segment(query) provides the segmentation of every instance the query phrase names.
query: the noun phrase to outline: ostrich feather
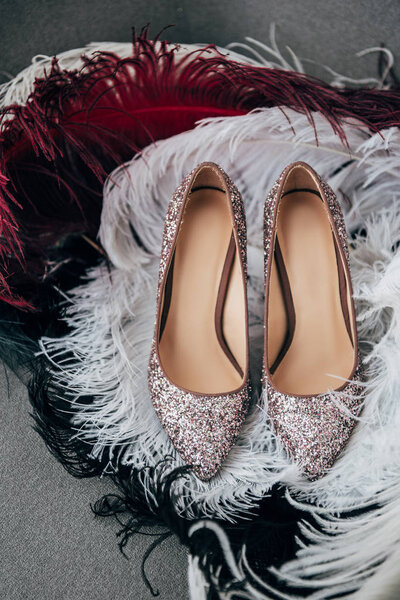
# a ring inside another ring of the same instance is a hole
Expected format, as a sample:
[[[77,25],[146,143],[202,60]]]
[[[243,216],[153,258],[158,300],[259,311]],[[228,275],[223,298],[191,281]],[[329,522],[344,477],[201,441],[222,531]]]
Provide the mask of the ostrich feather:
[[[307,117],[289,111],[290,123],[276,107],[238,117],[205,120],[194,130],[154,144],[138,157],[113,172],[105,184],[100,238],[112,267],[99,266],[88,274],[88,282],[74,290],[67,302],[67,324],[72,332],[63,338],[41,340],[42,351],[52,364],[51,375],[59,393],[67,398],[77,438],[92,446],[91,457],[136,468],[154,464],[167,455],[172,456],[170,469],[182,465],[152,410],[146,384],[147,359],[151,342],[155,308],[154,303],[163,218],[168,200],[177,182],[200,160],[216,160],[233,176],[244,196],[248,217],[250,326],[253,378],[258,375],[262,340],[262,277],[261,214],[265,194],[285,164],[300,158],[309,162],[338,192],[342,202],[349,234],[363,228],[365,236],[353,235],[351,261],[359,330],[364,360],[369,373],[364,410],[346,451],[327,475],[316,483],[304,480],[285,455],[270,428],[264,403],[254,406],[239,439],[218,477],[206,484],[189,475],[176,482],[174,500],[177,513],[191,519],[200,514],[231,521],[253,506],[277,483],[287,486],[289,500],[298,508],[310,514],[319,527],[304,523],[301,528],[301,545],[295,560],[274,571],[276,576],[289,587],[315,589],[309,597],[328,598],[337,593],[352,594],[399,542],[400,532],[392,522],[400,497],[399,391],[400,329],[399,321],[400,251],[399,173],[394,167],[400,151],[400,134],[395,128],[373,135],[360,124],[345,131],[350,148],[344,147],[323,118],[315,115],[319,143],[318,147]],[[359,516],[346,517],[347,511],[364,510]],[[150,491],[151,481],[142,483]]]
[[[51,206],[47,195],[42,203],[66,217],[58,232],[65,236],[88,234],[93,242],[101,212],[100,240],[112,264],[101,263],[87,272],[86,281],[64,299],[66,336],[41,339],[41,351],[48,363],[46,392],[35,400],[42,405],[37,417],[51,415],[38,424],[45,437],[62,435],[68,449],[71,472],[81,473],[77,448],[91,448],[84,456],[86,474],[107,473],[118,467],[134,469],[150,466],[139,479],[143,496],[151,498],[157,461],[171,455],[162,475],[168,478],[181,463],[151,410],[146,384],[147,359],[152,330],[159,247],[166,204],[176,184],[195,163],[208,159],[220,162],[238,183],[246,202],[249,226],[249,284],[253,379],[258,379],[262,340],[262,276],[261,215],[264,196],[285,163],[299,158],[309,161],[339,193],[353,241],[352,266],[363,354],[370,375],[365,408],[350,446],[326,478],[314,484],[304,481],[285,455],[269,427],[265,404],[255,396],[253,407],[241,436],[219,477],[205,485],[189,474],[174,482],[173,509],[185,518],[210,517],[233,521],[250,509],[276,484],[286,485],[292,505],[310,514],[319,527],[303,523],[297,558],[274,572],[289,587],[314,588],[313,597],[326,598],[338,593],[351,595],[398,543],[398,527],[389,528],[398,504],[399,484],[397,434],[399,415],[397,408],[399,343],[398,307],[399,177],[398,90],[341,90],[289,71],[290,65],[261,70],[256,56],[244,67],[207,48],[191,55],[174,53],[180,67],[196,62],[199,78],[206,74],[205,64],[218,73],[211,85],[224,83],[226,94],[212,95],[212,111],[207,108],[209,77],[201,94],[205,104],[177,129],[190,128],[204,114],[212,114],[193,130],[156,143],[108,176],[103,197],[86,195],[84,188],[95,184],[97,191],[113,166],[151,140],[176,132],[155,121],[149,136],[143,120],[129,144],[126,135],[128,94],[111,93],[122,114],[115,122],[118,136],[111,135],[105,100],[114,69],[123,78],[132,67],[132,56],[116,57],[112,47],[83,59],[65,56],[67,70],[43,59],[44,78],[36,82],[32,96],[26,96],[34,70],[4,90],[3,100],[22,90],[14,106],[3,108],[3,163],[1,182],[9,226],[27,228],[20,254],[40,250],[47,265],[49,247],[58,246],[60,239],[46,222],[51,241],[44,249],[30,244],[39,227],[30,228],[28,204],[20,178],[29,183],[26,155],[41,184],[49,184],[49,170],[56,165],[58,191]],[[224,537],[223,550],[234,577],[258,579],[258,591],[244,590],[256,597],[290,597],[259,578],[247,561],[245,548],[239,561]],[[24,267],[6,299],[19,306],[28,301],[17,293],[27,289]],[[68,170],[76,159],[85,165],[86,184],[76,183]],[[52,411],[61,397],[67,412],[48,434]],[[93,149],[100,139],[97,124],[106,136],[106,149],[113,159],[107,161]],[[168,47],[143,40],[147,61]],[[62,110],[49,119],[49,111],[58,85]],[[178,74],[186,89],[199,81],[183,68]],[[89,141],[79,134],[89,114],[93,135]],[[39,108],[44,108],[45,120],[30,128]],[[75,95],[83,97],[87,104],[72,107]],[[35,276],[41,281],[43,264],[36,263]],[[219,114],[238,114],[229,118],[214,118]],[[355,236],[358,229],[366,230],[366,237]],[[385,74],[376,85],[385,89]],[[10,196],[10,181],[18,190]],[[279,104],[281,108],[252,109]],[[211,573],[218,588],[218,573]],[[183,100],[178,88],[174,99]],[[32,382],[33,394],[41,387]],[[68,164],[72,148],[75,158]],[[56,123],[59,137],[52,133]]]
[[[270,43],[264,43],[251,37],[245,37],[245,42],[233,42],[224,48],[216,46],[218,52],[232,60],[252,65],[256,67],[274,68],[302,73],[307,73],[306,65],[312,62],[334,77],[328,83],[334,87],[345,87],[346,82],[360,87],[367,84],[378,89],[391,89],[393,82],[387,82],[387,78],[394,66],[394,56],[389,48],[381,47],[366,48],[357,53],[355,57],[360,58],[370,53],[376,53],[382,57],[382,70],[379,77],[368,77],[360,79],[351,78],[343,74],[338,73],[328,66],[317,63],[308,58],[301,60],[289,46],[285,46],[290,59],[286,58],[278,45],[276,37],[276,23],[271,23],[269,31]],[[36,79],[50,74],[54,57],[42,54],[33,56],[30,65],[9,80],[0,85],[0,107],[18,104],[25,104],[28,97],[34,89],[34,84]],[[65,70],[78,70],[84,66],[84,57],[94,58],[98,53],[106,53],[126,58],[132,54],[132,44],[124,42],[92,42],[81,48],[75,48],[57,54],[57,60],[61,68]],[[188,53],[205,48],[206,44],[193,44],[180,44],[176,49],[176,57],[183,56]]]
[[[396,550],[377,571],[360,589],[354,596],[354,600],[375,600],[380,597],[384,600],[397,600],[400,596],[400,580],[398,567],[400,556],[400,551]]]
[[[189,555],[188,560],[188,580],[190,596],[191,600],[207,600],[207,596],[208,588],[207,584],[203,576],[198,564],[198,558]]]
[[[356,79],[337,72],[329,66],[321,64],[314,60],[308,58],[300,59],[289,45],[285,46],[287,56],[286,58],[278,46],[276,38],[276,23],[270,23],[270,40],[269,45],[251,37],[245,37],[245,42],[233,42],[227,45],[228,51],[236,50],[248,61],[258,66],[263,65],[269,68],[277,68],[306,73],[308,64],[312,64],[320,69],[324,75],[323,79],[327,79],[331,76],[330,85],[334,87],[343,88],[350,84],[360,86],[372,86],[378,89],[390,89],[397,80],[393,70],[394,64],[394,56],[390,49],[383,46],[366,48],[356,53],[355,57],[359,59],[369,54],[378,54],[378,77],[367,77]]]
[[[150,406],[146,382],[147,359],[151,342],[155,308],[154,303],[163,218],[168,200],[177,182],[200,160],[214,160],[221,163],[237,182],[244,196],[248,217],[250,325],[254,380],[260,363],[262,336],[262,282],[261,213],[266,192],[286,162],[301,158],[309,162],[338,190],[343,203],[349,232],[361,227],[367,229],[367,237],[355,238],[352,260],[360,332],[366,364],[371,371],[366,406],[348,451],[325,478],[315,483],[304,481],[282,452],[269,428],[264,409],[254,407],[238,442],[220,475],[207,485],[193,477],[181,482],[182,494],[177,497],[177,510],[190,517],[194,505],[208,515],[231,518],[263,496],[277,482],[283,483],[297,494],[325,506],[327,510],[338,510],[367,504],[386,470],[394,449],[379,443],[382,433],[377,426],[377,419],[385,423],[387,435],[394,436],[396,407],[382,398],[393,398],[397,383],[396,356],[389,342],[399,329],[387,307],[388,297],[396,305],[398,255],[394,249],[398,240],[400,220],[394,206],[399,193],[398,172],[387,167],[399,150],[399,132],[390,130],[374,137],[361,126],[349,128],[346,134],[351,146],[350,152],[343,147],[323,118],[315,117],[319,140],[317,147],[307,117],[289,112],[291,126],[279,109],[267,109],[240,117],[207,120],[194,130],[151,146],[140,157],[121,167],[110,176],[105,187],[100,239],[112,264],[110,271],[103,265],[88,273],[88,282],[71,293],[66,320],[71,333],[60,339],[42,338],[42,350],[54,364],[53,379],[69,400],[77,437],[92,444],[92,456],[137,467],[155,463],[167,454],[175,456],[175,466],[181,464]],[[92,402],[80,401],[89,394],[93,396]],[[382,327],[387,332],[382,341]],[[376,458],[377,447],[381,461]]]
[[[340,138],[345,141],[342,122],[357,118],[373,131],[400,124],[399,91],[395,89],[339,89],[302,73],[293,72],[282,59],[283,70],[263,59],[261,66],[232,52],[230,56],[212,46],[183,49],[160,40],[149,40],[147,29],[134,36],[131,54],[127,54],[126,47],[108,44],[100,51],[94,46],[87,49],[88,54],[79,58],[72,52],[65,53],[59,60],[39,57],[32,67],[2,87],[0,119],[0,216],[2,223],[0,250],[0,298],[20,308],[36,308],[43,283],[59,285],[57,267],[61,265],[59,253],[73,236],[85,236],[92,244],[98,227],[101,208],[101,187],[106,176],[119,164],[151,142],[191,129],[198,120],[207,117],[241,115],[259,107],[280,105],[307,114],[311,124],[313,111],[323,114]],[[280,60],[278,52],[274,51],[275,60]]]

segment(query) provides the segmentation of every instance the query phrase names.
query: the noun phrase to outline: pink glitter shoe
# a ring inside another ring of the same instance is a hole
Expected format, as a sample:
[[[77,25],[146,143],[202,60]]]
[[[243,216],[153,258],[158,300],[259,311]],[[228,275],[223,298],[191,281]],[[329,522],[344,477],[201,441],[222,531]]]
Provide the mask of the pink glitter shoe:
[[[333,464],[349,438],[362,404],[362,381],[345,224],[341,210],[333,191],[310,166],[302,162],[295,162],[285,168],[266,199],[264,221],[265,297],[265,324],[263,385],[268,406],[268,412],[275,430],[289,456],[295,461],[310,480],[321,478]]]
[[[200,479],[207,480],[216,474],[236,439],[246,416],[249,401],[247,296],[246,289],[246,228],[243,202],[237,189],[221,168],[212,163],[203,163],[193,170],[178,187],[168,207],[163,235],[159,276],[155,330],[148,371],[149,390],[156,413],[177,451]]]

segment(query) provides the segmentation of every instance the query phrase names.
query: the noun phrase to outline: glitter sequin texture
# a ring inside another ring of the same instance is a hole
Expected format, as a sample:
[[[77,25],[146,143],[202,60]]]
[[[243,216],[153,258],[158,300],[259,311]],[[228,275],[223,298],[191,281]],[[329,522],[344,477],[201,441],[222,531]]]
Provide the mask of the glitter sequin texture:
[[[167,378],[161,366],[157,350],[157,324],[149,361],[148,376],[149,388],[154,408],[159,419],[174,446],[186,463],[191,466],[197,477],[202,480],[208,480],[216,474],[236,439],[246,416],[250,392],[250,387],[248,378],[240,389],[228,394],[212,395],[194,393],[177,387]],[[157,298],[157,304],[160,308],[160,301],[186,199],[195,175],[203,165],[199,165],[184,179],[175,192],[169,204],[165,220],[160,262]],[[244,281],[246,281],[246,226],[243,201],[237,189],[229,177],[216,165],[209,165],[218,170],[224,181],[231,200],[238,245],[242,262]]]
[[[276,390],[266,372],[264,363],[263,379],[264,397],[268,403],[267,411],[277,435],[288,454],[311,481],[322,477],[334,463],[348,441],[355,424],[355,417],[359,415],[363,400],[363,370],[359,359],[351,381],[336,391],[309,397],[287,395]],[[268,282],[268,275],[272,258],[270,254],[274,241],[276,212],[282,186],[286,177],[295,164],[301,164],[308,168],[304,163],[294,163],[285,169],[270,191],[265,203],[264,220],[264,263],[266,286]],[[349,256],[346,230],[343,215],[335,194],[328,184],[315,174],[328,207],[348,266]]]

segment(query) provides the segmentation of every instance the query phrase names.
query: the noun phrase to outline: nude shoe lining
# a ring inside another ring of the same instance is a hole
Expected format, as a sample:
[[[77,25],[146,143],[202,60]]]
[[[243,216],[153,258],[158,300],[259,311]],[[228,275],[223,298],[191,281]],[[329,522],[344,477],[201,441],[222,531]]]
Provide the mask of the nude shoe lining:
[[[338,388],[336,376],[340,378],[349,378],[355,362],[354,329],[350,316],[353,307],[347,275],[325,204],[316,189],[304,187],[304,177],[292,179],[284,189],[279,202],[269,288],[268,333],[268,364],[274,386],[283,393],[302,395],[316,395]]]
[[[225,190],[221,189],[221,181],[215,172],[210,173],[211,169],[203,169],[194,182],[187,199],[168,273],[166,278],[159,330],[159,353],[163,368],[168,377],[175,385],[190,391],[207,394],[228,393],[238,388],[243,381],[247,358],[247,341],[245,307],[245,293],[242,269],[235,235],[231,201]]]

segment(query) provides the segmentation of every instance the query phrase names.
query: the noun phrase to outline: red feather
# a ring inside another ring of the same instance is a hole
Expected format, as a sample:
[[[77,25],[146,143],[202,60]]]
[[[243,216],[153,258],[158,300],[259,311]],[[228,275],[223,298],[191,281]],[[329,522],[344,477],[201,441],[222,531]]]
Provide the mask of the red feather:
[[[55,58],[47,76],[35,81],[34,89],[24,106],[15,105],[4,108],[0,114],[0,212],[1,232],[0,255],[0,299],[22,308],[32,306],[44,278],[54,277],[57,270],[53,265],[59,260],[58,251],[70,234],[96,236],[101,208],[101,187],[105,177],[114,167],[154,140],[165,138],[191,128],[203,117],[241,115],[257,107],[282,106],[306,113],[313,125],[312,112],[317,111],[327,119],[338,136],[346,143],[342,125],[344,121],[359,119],[374,132],[386,126],[400,126],[400,90],[353,89],[338,90],[317,79],[294,72],[245,65],[228,59],[211,46],[177,58],[176,47],[169,47],[165,41],[149,40],[146,29],[134,38],[132,56],[122,59],[112,53],[100,52],[91,58],[85,57],[83,67],[74,71],[62,70]]]

